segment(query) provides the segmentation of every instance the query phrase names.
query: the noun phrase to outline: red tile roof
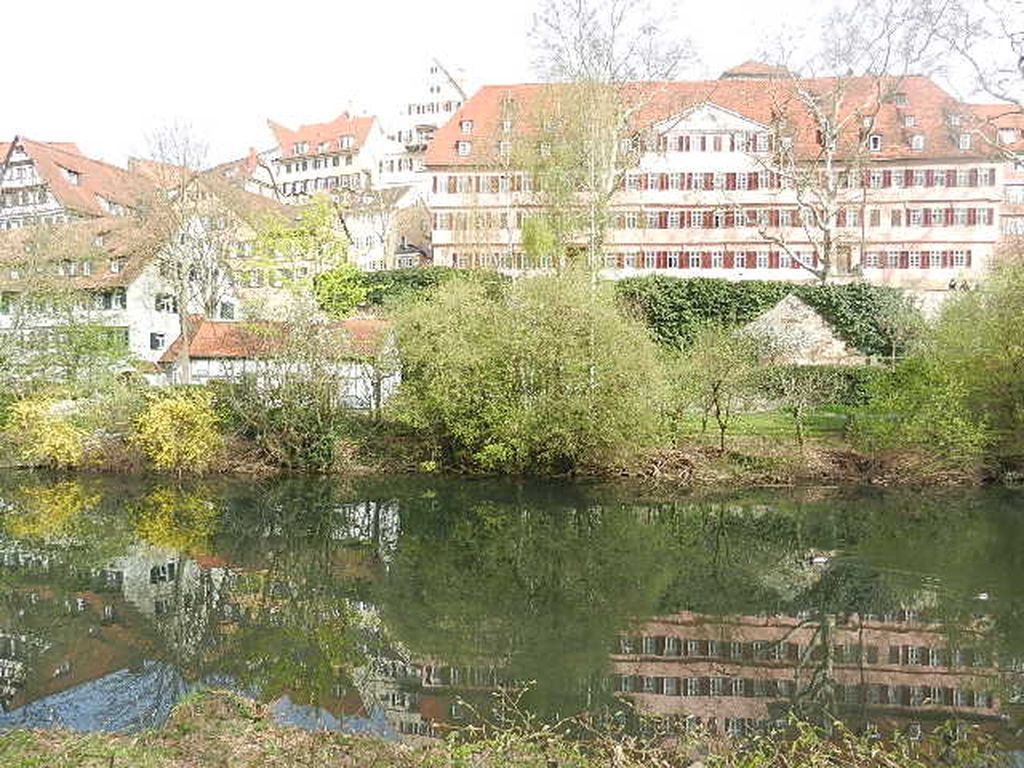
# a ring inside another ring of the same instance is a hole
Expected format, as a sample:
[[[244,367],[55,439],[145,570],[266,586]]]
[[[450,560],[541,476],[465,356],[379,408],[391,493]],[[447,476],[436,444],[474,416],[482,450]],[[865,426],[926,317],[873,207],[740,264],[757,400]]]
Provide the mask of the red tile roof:
[[[727,78],[718,80],[628,84],[622,91],[625,102],[636,105],[631,119],[634,131],[684,113],[703,104],[716,105],[767,127],[784,117],[791,127],[797,151],[807,158],[818,154],[817,131],[811,115],[800,100],[800,94],[814,94],[825,103],[842,91],[841,114],[848,119],[843,144],[851,148],[860,144],[861,116],[874,115],[871,131],[882,136],[882,151],[870,153],[872,159],[928,160],[978,156],[979,148],[959,150],[956,132],[950,128],[950,115],[970,112],[970,107],[957,101],[925,76],[913,76],[882,82],[882,90],[901,94],[899,99],[889,98],[879,105],[879,81],[873,78]],[[483,87],[438,130],[424,157],[428,167],[491,165],[497,157],[497,143],[503,136],[500,123],[504,113],[516,114],[515,133],[531,132],[529,113],[539,114],[544,103],[557,102],[559,85],[521,84]],[[910,143],[912,134],[925,135],[925,150],[913,150]],[[457,142],[469,140],[472,148],[468,156],[458,155]],[[472,132],[462,133],[461,122],[472,121]],[[914,117],[914,127],[906,127],[905,117]]]
[[[358,151],[365,143],[377,118],[371,116],[353,117],[346,112],[329,122],[305,125],[300,126],[297,130],[292,130],[273,121],[267,121],[275,136],[282,158],[298,156],[310,156],[320,154],[319,147],[325,142],[328,146],[326,152],[335,152],[342,151],[341,136],[352,136],[352,145],[346,151]],[[304,153],[296,154],[294,145],[298,142],[304,142],[308,145]]]
[[[759,78],[786,77],[790,76],[790,72],[786,67],[773,65],[754,60],[748,60],[742,64],[725,71],[721,76],[722,79],[734,78]]]
[[[266,357],[275,353],[286,340],[288,329],[283,323],[261,322],[217,321],[201,318],[193,333],[189,351],[191,359],[232,359],[236,360]],[[356,355],[369,355],[377,351],[384,340],[390,324],[383,320],[364,318],[350,318],[335,324],[335,327],[345,332],[347,343]],[[161,356],[160,362],[164,364],[172,363],[177,359],[181,346],[180,336]]]
[[[21,137],[15,139],[34,162],[37,172],[46,183],[51,192],[64,207],[74,212],[89,216],[103,216],[109,212],[99,198],[130,208],[135,207],[152,189],[152,184],[143,178],[116,166],[81,155],[73,144],[37,142]],[[71,182],[68,171],[77,175],[77,183]]]

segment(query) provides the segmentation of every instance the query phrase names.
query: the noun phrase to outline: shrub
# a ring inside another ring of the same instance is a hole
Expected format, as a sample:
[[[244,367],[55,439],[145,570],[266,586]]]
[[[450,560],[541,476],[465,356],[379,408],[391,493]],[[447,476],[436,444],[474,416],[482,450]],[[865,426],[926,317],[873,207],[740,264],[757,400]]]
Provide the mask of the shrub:
[[[203,473],[210,470],[221,456],[223,445],[222,437],[218,429],[219,420],[212,404],[212,393],[204,389],[194,388],[181,388],[153,395],[136,420],[133,440],[157,469],[182,474],[186,472]]]
[[[33,464],[57,468],[71,468],[81,465],[85,449],[86,432],[74,421],[74,404],[70,401],[60,402],[44,395],[35,395],[20,400],[11,405],[8,427],[17,455],[23,460]]]
[[[856,413],[853,432],[854,442],[861,448],[876,454],[888,451],[913,450],[931,458],[936,468],[969,469],[978,463],[989,437],[986,425],[966,403],[966,387],[949,368],[922,356],[915,356],[904,361],[886,375],[879,378],[869,387],[870,403]]]
[[[496,292],[474,282],[456,281],[442,286],[430,301],[420,301],[406,308],[397,319],[398,344],[404,372],[397,403],[400,415],[410,424],[427,431],[449,458],[483,469],[519,472],[560,472],[607,462],[613,455],[636,446],[652,429],[662,378],[655,349],[640,325],[623,317],[617,310],[609,286],[593,285],[583,274],[569,273],[521,280]]]
[[[469,270],[438,266],[430,266],[378,271],[365,274],[365,284],[367,288],[366,303],[375,306],[383,306],[396,303],[428,294],[451,280],[466,280],[489,286],[491,290],[498,290],[509,282],[508,278],[500,273],[488,270]]]

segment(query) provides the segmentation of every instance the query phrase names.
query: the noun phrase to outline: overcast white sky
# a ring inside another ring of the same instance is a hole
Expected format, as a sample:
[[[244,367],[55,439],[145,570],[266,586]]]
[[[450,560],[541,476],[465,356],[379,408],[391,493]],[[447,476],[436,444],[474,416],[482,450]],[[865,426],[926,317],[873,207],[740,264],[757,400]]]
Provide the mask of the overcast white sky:
[[[431,56],[465,70],[472,84],[533,80],[528,35],[537,0],[294,0],[274,3],[258,0],[41,0],[18,4],[0,30],[0,53],[10,69],[0,104],[0,139],[20,134],[39,140],[75,141],[88,154],[121,164],[128,155],[147,155],[148,136],[171,121],[186,122],[209,146],[210,162],[242,156],[250,145],[263,149],[272,143],[265,121],[270,117],[287,125],[331,119],[346,108],[380,114],[392,111],[413,95]],[[717,76],[722,70],[757,55],[780,24],[805,17],[823,4],[804,0],[717,0],[711,3],[676,4],[678,33],[694,39],[701,62],[688,76]]]

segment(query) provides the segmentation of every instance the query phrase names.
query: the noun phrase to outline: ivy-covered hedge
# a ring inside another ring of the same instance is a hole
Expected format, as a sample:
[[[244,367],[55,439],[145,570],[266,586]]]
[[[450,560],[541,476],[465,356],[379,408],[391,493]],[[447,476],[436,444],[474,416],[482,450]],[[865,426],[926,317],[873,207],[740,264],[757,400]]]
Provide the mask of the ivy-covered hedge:
[[[623,279],[616,284],[617,294],[623,306],[645,322],[656,341],[666,346],[680,348],[687,346],[701,326],[711,323],[742,325],[762,314],[788,294],[795,293],[822,315],[845,341],[866,354],[884,356],[902,353],[921,319],[911,299],[900,289],[863,283],[798,285],[781,282],[759,281],[733,281],[717,278],[676,278],[664,276],[647,276]]]
[[[508,281],[508,277],[489,270],[477,270],[459,269],[441,266],[428,266],[389,270],[367,273],[365,277],[365,283],[367,290],[366,302],[373,306],[379,306],[417,294],[434,288],[449,280],[456,278],[477,280],[487,283],[503,284]]]

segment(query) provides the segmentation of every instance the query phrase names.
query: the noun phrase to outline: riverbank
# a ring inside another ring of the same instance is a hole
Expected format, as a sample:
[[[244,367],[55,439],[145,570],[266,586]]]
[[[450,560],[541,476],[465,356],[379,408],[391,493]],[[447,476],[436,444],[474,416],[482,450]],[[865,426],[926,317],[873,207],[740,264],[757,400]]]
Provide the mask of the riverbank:
[[[515,729],[469,739],[457,732],[444,740],[397,741],[325,731],[314,732],[273,724],[268,708],[228,692],[195,693],[177,705],[164,727],[132,735],[54,731],[14,731],[0,735],[0,763],[7,768],[76,768],[93,765],[109,768],[157,768],[261,766],[372,766],[390,768],[542,766],[546,768],[645,768],[654,765],[670,768],[764,768],[775,766],[802,768],[822,765],[921,768],[942,765],[998,765],[998,754],[988,741],[964,739],[959,741],[887,742],[841,733],[830,740],[821,739],[810,728],[801,728],[797,739],[762,738],[744,745],[721,740],[675,739],[656,744],[632,738],[596,736],[583,743],[566,737],[553,728]]]

